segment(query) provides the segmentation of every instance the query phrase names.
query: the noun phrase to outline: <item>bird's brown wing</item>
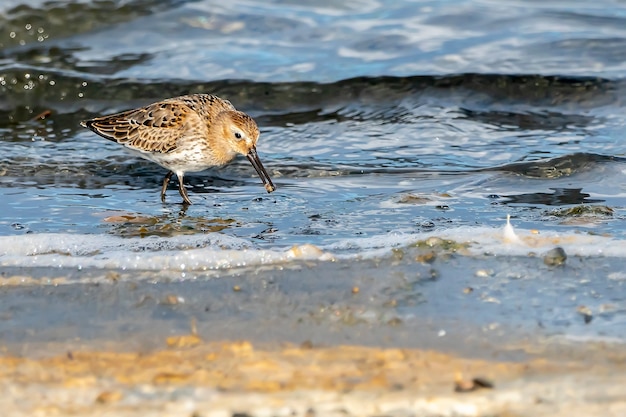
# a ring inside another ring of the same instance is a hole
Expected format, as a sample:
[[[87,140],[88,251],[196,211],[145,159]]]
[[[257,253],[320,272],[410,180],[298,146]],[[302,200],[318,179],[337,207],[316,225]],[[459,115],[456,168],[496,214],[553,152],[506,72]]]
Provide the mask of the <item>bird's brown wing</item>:
[[[178,146],[180,138],[184,136],[202,136],[202,130],[206,128],[199,115],[185,104],[173,102],[159,102],[141,108],[96,118],[82,122],[81,125],[90,129],[99,135],[105,138],[141,152],[166,153],[174,151]]]
[[[209,123],[222,111],[236,111],[235,107],[228,101],[214,95],[208,94],[192,94],[165,100],[163,102],[176,102],[184,104],[195,111]]]

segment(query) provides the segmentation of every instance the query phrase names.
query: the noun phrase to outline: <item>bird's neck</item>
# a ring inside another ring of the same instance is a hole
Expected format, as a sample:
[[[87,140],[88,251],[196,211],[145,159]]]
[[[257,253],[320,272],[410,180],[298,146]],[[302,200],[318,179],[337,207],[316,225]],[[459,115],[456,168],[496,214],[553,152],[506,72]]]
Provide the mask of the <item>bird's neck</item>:
[[[207,138],[211,155],[217,165],[223,165],[235,158],[236,154],[229,145],[228,141],[224,139],[229,133],[225,123],[220,123],[219,114],[216,122],[209,127],[209,133]]]

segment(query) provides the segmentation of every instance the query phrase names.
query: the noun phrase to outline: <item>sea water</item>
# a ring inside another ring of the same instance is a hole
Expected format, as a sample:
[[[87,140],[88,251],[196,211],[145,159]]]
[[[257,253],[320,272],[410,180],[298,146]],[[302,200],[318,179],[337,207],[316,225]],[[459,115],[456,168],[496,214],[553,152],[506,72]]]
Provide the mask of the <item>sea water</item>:
[[[626,254],[623,78],[626,71],[626,7],[618,2],[425,1],[265,2],[255,1],[42,2],[12,1],[0,5],[0,258],[6,319],[0,325],[5,340],[28,341],[35,333],[43,340],[80,335],[86,339],[141,331],[155,333],[181,330],[193,315],[216,337],[289,337],[289,332],[258,323],[282,319],[286,327],[301,322],[295,341],[315,336],[331,343],[345,340],[417,345],[470,328],[503,333],[505,339],[521,333],[622,341],[626,332],[624,260]],[[192,206],[184,207],[173,183],[163,204],[158,196],[165,170],[78,126],[81,120],[192,92],[216,93],[253,116],[261,128],[258,153],[278,189],[269,195],[244,157],[225,167],[185,176]],[[172,291],[186,300],[173,317],[161,301]],[[546,253],[558,246],[564,249],[568,259],[556,266],[544,261]],[[243,281],[258,297],[230,293]],[[331,323],[340,330],[321,334],[320,323]],[[422,337],[405,330],[425,325]],[[141,290],[113,289],[131,282]],[[371,327],[355,333],[351,325]]]

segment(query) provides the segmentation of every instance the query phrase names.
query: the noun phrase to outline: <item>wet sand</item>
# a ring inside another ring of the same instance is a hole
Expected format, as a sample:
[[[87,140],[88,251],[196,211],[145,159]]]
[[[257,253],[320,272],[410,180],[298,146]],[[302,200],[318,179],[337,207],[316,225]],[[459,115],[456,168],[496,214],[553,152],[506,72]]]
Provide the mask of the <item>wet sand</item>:
[[[426,350],[410,349],[384,349],[355,346],[320,347],[287,345],[271,348],[253,346],[249,341],[215,343],[205,343],[197,335],[189,334],[171,338],[163,342],[171,346],[147,353],[101,351],[97,350],[69,351],[62,355],[38,358],[6,356],[0,358],[0,385],[4,393],[0,405],[8,416],[106,416],[316,416],[588,416],[592,415],[617,416],[626,414],[626,399],[623,394],[626,372],[624,352],[593,366],[573,358],[556,360],[543,357],[521,362],[473,359]],[[610,357],[604,348],[597,346],[592,349]]]
[[[619,330],[619,313],[590,303],[583,307],[587,291],[599,295],[586,284],[621,269],[620,258],[570,258],[563,266],[547,266],[542,257],[489,257],[459,256],[444,250],[432,252],[416,248],[390,257],[356,262],[306,262],[226,271],[182,281],[148,272],[54,270],[29,268],[6,269],[0,290],[2,349],[0,360],[0,386],[7,395],[1,396],[0,406],[10,416],[297,416],[626,416],[626,350],[621,339],[610,336]],[[576,275],[576,298],[563,310],[555,309],[549,297],[564,297],[559,287]],[[540,289],[547,302],[534,304],[532,293],[520,291],[520,286]],[[503,278],[514,269],[515,278]]]

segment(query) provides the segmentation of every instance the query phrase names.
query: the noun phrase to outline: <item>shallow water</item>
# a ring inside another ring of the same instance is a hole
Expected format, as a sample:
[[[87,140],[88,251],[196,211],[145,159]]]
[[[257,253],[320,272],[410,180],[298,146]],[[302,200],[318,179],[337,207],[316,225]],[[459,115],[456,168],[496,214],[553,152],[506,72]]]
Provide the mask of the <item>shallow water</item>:
[[[626,7],[621,2],[400,1],[390,4],[374,1],[319,2],[105,1],[22,2],[14,0],[0,4],[0,228],[0,247],[7,297],[58,281],[75,287],[71,298],[80,312],[82,284],[111,285],[110,273],[136,271],[136,280],[160,283],[189,282],[180,292],[194,291],[199,282],[219,276],[251,276],[261,280],[304,259],[341,259],[342,268],[321,267],[301,276],[304,281],[330,268],[335,280],[350,288],[371,262],[379,262],[376,280],[394,273],[396,252],[433,235],[459,241],[474,241],[469,252],[432,267],[446,279],[420,281],[420,302],[400,296],[402,285],[391,284],[385,300],[394,300],[391,316],[405,321],[427,316],[432,322],[463,323],[470,319],[454,305],[464,288],[485,285],[479,271],[487,271],[500,295],[476,300],[473,326],[488,326],[498,321],[502,326],[571,337],[624,339],[626,325],[624,280],[619,273],[626,252],[625,201],[624,85],[626,46]],[[163,205],[158,197],[164,169],[135,157],[79,126],[83,119],[190,92],[209,92],[222,96],[257,119],[262,133],[257,150],[278,189],[268,196],[250,164],[242,158],[225,167],[185,176],[193,205],[185,209],[173,184]],[[519,231],[536,229],[546,242],[514,246],[501,235],[508,214]],[[558,244],[570,254],[567,269],[542,265],[540,255]],[[322,295],[295,298],[306,310],[336,290],[326,278],[311,293]],[[36,326],[16,313],[1,332],[10,339],[21,340],[10,328]],[[536,313],[517,317],[514,300],[522,299],[537,307]],[[287,250],[295,245],[316,245],[320,250],[293,255]],[[580,305],[596,312],[591,323],[581,322]],[[405,268],[427,269],[422,258]],[[556,280],[547,282],[536,275],[540,271]],[[50,324],[40,309],[40,324]]]

